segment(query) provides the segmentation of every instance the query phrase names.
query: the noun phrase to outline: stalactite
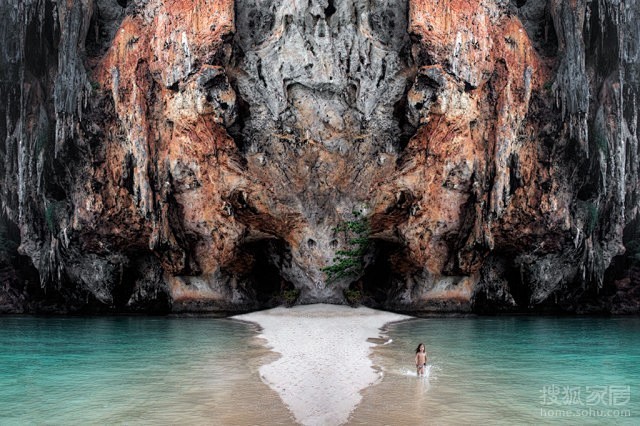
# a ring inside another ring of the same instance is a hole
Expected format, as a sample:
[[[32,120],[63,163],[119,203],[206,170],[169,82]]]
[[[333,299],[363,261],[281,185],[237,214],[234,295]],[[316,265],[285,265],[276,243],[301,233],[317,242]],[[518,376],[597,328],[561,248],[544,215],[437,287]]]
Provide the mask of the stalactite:
[[[415,0],[271,2],[234,1],[5,0],[0,3],[0,197],[4,221],[19,233],[19,250],[35,264],[48,298],[61,297],[68,306],[113,310],[154,306],[154,297],[177,310],[253,308],[269,297],[265,292],[298,286],[303,301],[342,301],[342,288],[328,286],[321,271],[341,244],[333,229],[357,207],[371,213],[373,249],[369,268],[357,283],[341,282],[366,287],[368,280],[389,299],[378,302],[405,309],[500,309],[575,308],[575,303],[613,310],[616,302],[602,297],[617,292],[618,272],[640,231],[640,147],[638,141],[640,85],[640,0],[530,0],[526,2],[483,0],[475,2]],[[262,274],[268,275],[268,289],[258,288]],[[556,37],[544,35],[552,19]],[[151,271],[147,278],[133,269]]]

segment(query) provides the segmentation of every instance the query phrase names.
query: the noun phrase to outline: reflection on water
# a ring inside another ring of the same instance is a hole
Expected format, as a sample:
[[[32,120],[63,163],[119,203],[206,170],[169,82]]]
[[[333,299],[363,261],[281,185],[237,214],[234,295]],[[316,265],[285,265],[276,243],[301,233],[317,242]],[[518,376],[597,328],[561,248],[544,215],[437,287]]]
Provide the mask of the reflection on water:
[[[295,423],[277,395],[259,379],[259,366],[276,358],[257,337],[257,330],[249,324],[224,319],[190,318],[60,318],[0,317],[0,424],[148,424],[287,425]],[[585,318],[495,317],[491,318],[449,318],[413,320],[390,325],[385,332],[391,340],[381,338],[373,353],[374,364],[385,373],[380,383],[363,391],[363,401],[350,416],[349,425],[455,424],[640,424],[640,318]],[[629,411],[632,416],[603,417],[594,415],[577,417],[557,416],[555,409],[569,411],[584,408],[602,409],[617,408]],[[413,363],[417,342],[425,342],[429,357],[426,377],[417,378]],[[585,405],[595,386],[607,392],[606,402],[628,401],[619,406]],[[565,399],[564,390],[571,390],[571,399]],[[549,394],[555,385],[559,394]]]

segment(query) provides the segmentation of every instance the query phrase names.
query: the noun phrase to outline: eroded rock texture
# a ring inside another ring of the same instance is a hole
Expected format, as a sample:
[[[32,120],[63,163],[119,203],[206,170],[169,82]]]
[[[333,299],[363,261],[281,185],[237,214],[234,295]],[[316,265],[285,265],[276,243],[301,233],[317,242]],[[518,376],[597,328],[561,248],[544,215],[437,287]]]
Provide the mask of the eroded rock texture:
[[[233,204],[235,219],[247,226],[250,239],[282,239],[291,258],[279,269],[284,281],[302,289],[301,302],[341,301],[346,280],[328,284],[322,269],[330,264],[337,250],[347,249],[345,238],[332,230],[356,210],[368,211],[381,183],[394,172],[399,153],[408,138],[403,115],[395,115],[396,108],[403,108],[413,72],[410,63],[405,1],[362,1],[348,0],[340,2],[312,1],[237,2],[237,28],[233,65],[229,69],[244,105],[243,118],[231,130],[246,161],[246,174],[254,179],[253,185],[241,191],[242,205]]]
[[[503,311],[638,312],[640,305],[640,254],[638,112],[640,84],[640,4],[636,0],[558,1],[303,0],[82,1],[8,0],[0,4],[0,131],[1,149],[0,312],[181,312],[188,311],[229,312],[255,309],[276,303],[285,290],[300,289],[299,303],[344,302],[343,289],[360,288],[367,304],[405,311]],[[372,226],[365,270],[330,283],[324,271],[339,250],[349,249],[348,239],[334,227],[353,218],[353,211],[362,211]]]

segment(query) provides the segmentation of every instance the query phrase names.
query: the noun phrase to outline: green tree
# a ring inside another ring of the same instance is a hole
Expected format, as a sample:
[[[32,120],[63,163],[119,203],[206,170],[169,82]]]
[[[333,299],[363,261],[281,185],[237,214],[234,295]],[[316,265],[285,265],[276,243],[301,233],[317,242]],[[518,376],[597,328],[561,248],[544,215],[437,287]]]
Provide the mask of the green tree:
[[[322,269],[327,275],[328,281],[331,282],[344,277],[360,275],[364,270],[364,257],[370,246],[370,228],[368,219],[359,212],[353,211],[354,219],[342,223],[333,229],[335,233],[344,233],[344,237],[347,243],[347,249],[343,250],[337,250],[333,259],[333,264]]]

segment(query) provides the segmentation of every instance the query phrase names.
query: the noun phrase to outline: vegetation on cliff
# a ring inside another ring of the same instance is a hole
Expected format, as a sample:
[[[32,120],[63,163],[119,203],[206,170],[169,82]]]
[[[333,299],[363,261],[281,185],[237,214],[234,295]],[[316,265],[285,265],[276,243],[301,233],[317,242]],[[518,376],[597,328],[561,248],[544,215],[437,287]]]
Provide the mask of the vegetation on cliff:
[[[354,219],[345,221],[341,223],[332,230],[337,234],[342,234],[347,247],[346,249],[337,250],[333,259],[333,264],[322,269],[327,275],[328,282],[332,282],[345,277],[358,277],[364,273],[365,263],[365,257],[371,245],[370,236],[370,227],[368,218],[358,211],[352,212]]]

